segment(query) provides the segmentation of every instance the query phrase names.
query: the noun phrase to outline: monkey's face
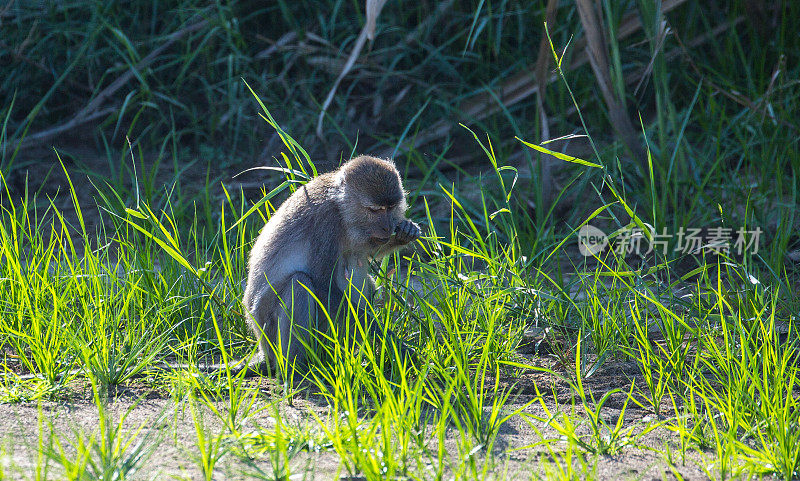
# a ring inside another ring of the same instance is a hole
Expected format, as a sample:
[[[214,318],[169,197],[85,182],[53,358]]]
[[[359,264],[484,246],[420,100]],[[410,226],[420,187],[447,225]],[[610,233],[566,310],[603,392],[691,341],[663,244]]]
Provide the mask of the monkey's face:
[[[399,173],[392,162],[366,156],[360,156],[345,163],[340,170],[339,177],[341,183],[340,206],[344,215],[344,221],[348,231],[349,243],[353,248],[361,248],[368,252],[389,242],[396,226],[401,222],[406,208],[405,195]]]
[[[397,213],[397,205],[384,205],[368,204],[364,206],[365,221],[367,221],[366,230],[366,235],[369,240],[369,244],[373,246],[379,246],[388,242],[396,226],[399,221]]]
[[[374,197],[361,192],[351,197],[352,201],[348,203],[348,213],[345,217],[350,245],[357,250],[362,249],[368,255],[390,241],[396,227],[403,219],[405,207],[404,200],[401,196],[398,200],[393,199],[389,202],[382,202]]]

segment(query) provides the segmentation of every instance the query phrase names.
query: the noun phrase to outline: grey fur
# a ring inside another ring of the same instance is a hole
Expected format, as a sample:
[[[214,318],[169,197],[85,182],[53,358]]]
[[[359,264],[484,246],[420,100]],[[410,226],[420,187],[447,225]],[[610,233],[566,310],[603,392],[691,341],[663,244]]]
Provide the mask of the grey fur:
[[[367,156],[360,156],[345,163],[336,171],[318,176],[297,190],[279,207],[261,231],[250,253],[247,283],[242,301],[249,314],[248,323],[259,341],[259,357],[249,365],[258,364],[260,373],[277,363],[275,348],[280,350],[288,363],[302,364],[305,359],[305,351],[298,339],[308,340],[306,330],[327,329],[317,324],[317,304],[308,291],[312,291],[327,309],[334,323],[349,281],[370,298],[374,292],[374,282],[369,274],[369,260],[385,256],[400,246],[416,240],[420,235],[419,226],[403,217],[407,206],[400,176],[392,162]],[[378,209],[382,205],[387,207],[385,212]]]

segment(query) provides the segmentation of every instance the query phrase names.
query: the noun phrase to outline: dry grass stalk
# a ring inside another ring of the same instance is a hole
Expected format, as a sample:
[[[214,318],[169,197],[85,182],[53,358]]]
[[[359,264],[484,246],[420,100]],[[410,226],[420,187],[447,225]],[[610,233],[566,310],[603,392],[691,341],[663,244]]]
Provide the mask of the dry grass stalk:
[[[594,74],[607,108],[611,124],[617,135],[625,144],[642,167],[644,173],[647,169],[647,159],[639,141],[637,133],[628,115],[623,97],[615,92],[612,84],[604,29],[602,21],[591,0],[576,0],[578,12],[584,30],[586,41],[586,51],[590,65]]]
[[[548,70],[552,56],[547,30],[541,36],[535,69],[535,75],[538,89],[536,99],[541,124],[540,139],[550,139],[549,120],[544,105],[544,97],[546,90]],[[535,206],[539,209],[546,209],[551,205],[552,201],[554,183],[552,171],[554,159],[539,152],[540,176],[543,206]],[[558,4],[558,0],[548,0],[545,17],[545,27],[555,24]]]
[[[323,137],[322,125],[327,110],[330,105],[343,78],[350,72],[359,56],[365,44],[367,39],[374,40],[374,32],[376,25],[376,20],[387,0],[366,0],[366,22],[359,35],[345,65],[332,86],[323,104],[317,121],[316,134],[321,140]]]

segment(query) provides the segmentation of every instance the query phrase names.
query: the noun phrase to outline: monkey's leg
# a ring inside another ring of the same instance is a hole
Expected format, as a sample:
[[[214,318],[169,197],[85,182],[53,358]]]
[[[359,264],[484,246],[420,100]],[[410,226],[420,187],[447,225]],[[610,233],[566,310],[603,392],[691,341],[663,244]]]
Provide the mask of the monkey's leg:
[[[416,351],[408,344],[395,332],[390,328],[381,326],[373,319],[368,326],[368,332],[374,343],[377,349],[384,344],[388,355],[393,357],[397,355],[396,361],[402,364],[413,364],[416,360]]]
[[[393,330],[379,321],[368,309],[358,308],[349,321],[348,339],[350,352],[355,351],[360,345],[368,349],[373,349],[376,354],[387,356],[387,359],[393,361],[386,364],[386,368],[390,368],[393,363],[409,365],[414,364],[416,360],[416,351],[410,346]]]
[[[273,347],[280,350],[283,368],[300,367],[304,365],[306,360],[306,348],[312,340],[311,332],[316,328],[316,302],[309,290],[313,286],[311,277],[301,271],[292,275],[289,281],[282,291],[278,293],[280,300],[278,311],[277,335],[273,342],[277,344]]]

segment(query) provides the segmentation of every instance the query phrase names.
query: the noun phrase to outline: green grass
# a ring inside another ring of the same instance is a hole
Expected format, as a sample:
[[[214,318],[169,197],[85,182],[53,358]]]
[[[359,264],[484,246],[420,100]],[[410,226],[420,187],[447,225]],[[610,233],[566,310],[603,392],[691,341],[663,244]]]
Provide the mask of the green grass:
[[[430,24],[424,5],[388,5],[379,19],[376,40],[344,83],[324,119],[324,143],[313,135],[320,104],[338,71],[329,67],[347,56],[365,15],[360,2],[233,2],[208,8],[190,0],[136,4],[124,9],[109,2],[56,1],[44,8],[13,2],[3,20],[0,77],[0,402],[64,406],[85,390],[97,410],[98,430],[58,431],[47,407],[39,409],[38,457],[22,477],[40,479],[123,479],[146,467],[151,452],[171,439],[146,434],[143,425],[190,419],[194,440],[186,460],[203,479],[215,479],[233,460],[255,479],[282,479],[314,468],[315,456],[333,457],[338,474],[375,479],[503,479],[513,454],[530,455],[529,479],[597,479],[597,462],[608,455],[655,452],[670,470],[693,463],[714,479],[800,476],[800,397],[797,332],[800,272],[791,257],[798,251],[798,38],[788,20],[800,14],[794,2],[785,2],[777,27],[750,17],[732,27],[748,2],[717,7],[691,2],[666,15],[672,36],[658,37],[663,18],[650,1],[602,2],[611,32],[630,11],[640,16],[644,28],[623,41],[610,36],[611,85],[636,111],[647,162],[643,169],[612,135],[604,103],[588,70],[569,70],[582,29],[571,5],[559,5],[558,23],[549,30],[559,77],[543,98],[552,137],[578,132],[589,136],[556,169],[556,207],[542,206],[537,156],[561,148],[540,140],[541,122],[532,97],[486,117],[462,119],[458,103],[496,88],[511,75],[535,63],[545,5],[541,2],[455,2]],[[319,340],[308,373],[258,384],[229,373],[210,377],[191,367],[200,362],[231,362],[251,355],[254,343],[242,317],[241,297],[250,242],[286,192],[339,161],[323,153],[376,152],[424,135],[440,118],[468,124],[429,144],[397,152],[412,204],[409,216],[424,225],[425,238],[374,268],[381,300],[369,306],[374,316],[416,348],[416,363],[402,363],[390,342],[348,350],[349,341],[335,335]],[[57,143],[45,176],[40,158],[14,147],[18,141],[71,119],[98,98],[88,142],[99,155],[90,160]],[[629,257],[607,251],[592,259],[577,254],[577,233],[586,223],[602,228],[616,243],[634,228],[673,235],[664,251]],[[698,228],[762,229],[758,252],[692,255],[679,252],[674,234]],[[111,415],[109,393],[145,386],[172,407],[158,421],[122,428],[127,415]],[[264,146],[279,162],[257,199],[227,180],[259,158]],[[546,334],[533,355],[523,344],[531,326]],[[184,32],[145,67],[132,69],[176,32]],[[602,382],[619,366],[630,368],[619,386]],[[106,98],[99,93],[130,71],[136,74]],[[513,431],[524,425],[536,435],[515,447]],[[163,360],[183,362],[187,369],[163,371]],[[0,480],[19,474],[0,461]],[[656,434],[667,440],[657,448],[646,441]],[[15,449],[2,445],[5,460]]]
[[[105,388],[144,378],[187,398],[197,434],[197,462],[203,476],[211,480],[217,461],[267,442],[283,446],[269,454],[276,477],[287,474],[293,452],[310,448],[309,430],[318,429],[323,440],[315,442],[339,456],[343,473],[370,478],[458,475],[483,479],[502,471],[494,448],[502,425],[516,417],[531,423],[555,458],[543,465],[545,477],[573,476],[575,453],[604,454],[636,449],[639,437],[656,430],[677,435],[681,453],[710,449],[709,476],[724,478],[749,473],[794,478],[798,471],[797,347],[793,315],[797,308],[787,271],[772,276],[765,260],[718,258],[679,278],[665,260],[638,268],[615,254],[561,273],[551,262],[575,236],[566,236],[560,243],[539,242],[540,250],[528,254],[521,226],[527,222],[510,203],[513,187],[488,144],[484,145],[496,178],[483,184],[479,204],[467,204],[451,186],[425,198],[427,234],[411,255],[395,255],[379,271],[383,305],[372,306],[373,314],[417,347],[417,365],[397,362],[390,343],[349,351],[350,341],[334,334],[323,341],[304,381],[291,378],[284,386],[283,403],[313,392],[329,406],[328,416],[309,411],[316,427],[287,428],[274,406],[275,429],[256,436],[241,428],[261,412],[262,393],[239,377],[172,374],[165,379],[153,368],[166,357],[197,363],[203,353],[227,361],[247,355],[252,345],[243,326],[240,301],[245,253],[256,228],[273,210],[269,201],[251,210],[229,198],[219,206],[221,223],[207,246],[192,239],[196,224],[182,234],[169,210],[154,211],[145,203],[119,210],[117,196],[99,196],[108,227],[90,236],[84,227],[84,212],[70,183],[74,212],[63,212],[51,200],[40,213],[36,197],[13,200],[8,190],[2,208],[2,289],[0,336],[6,361],[1,394],[7,403],[31,399],[62,400],[76,380],[90,379],[102,420]],[[126,453],[136,436],[109,426],[98,440],[77,436],[78,460],[67,457],[57,434],[50,437],[45,462],[59,464],[67,474],[127,469],[145,453],[143,446]],[[558,332],[564,345],[558,356],[574,367],[566,370],[540,368],[516,353],[526,324],[535,319]],[[575,397],[572,405],[561,405],[545,388],[521,397],[515,390],[521,373],[546,371],[566,382]],[[633,384],[594,393],[585,382],[614,359],[632,360],[641,372]],[[657,415],[659,423],[639,425],[625,420],[626,407],[636,404]],[[450,205],[446,222],[438,221],[427,206],[437,197]],[[604,406],[612,396],[622,396],[622,410],[611,420],[604,413]],[[552,430],[569,441],[563,465],[554,439],[541,429]],[[443,446],[454,432],[459,454],[453,459]],[[209,415],[220,423],[223,431],[212,434],[203,419]],[[630,209],[621,196],[601,212]],[[532,414],[529,407],[539,405],[544,415]],[[306,160],[294,148],[297,166]],[[572,295],[578,285],[586,296]]]

